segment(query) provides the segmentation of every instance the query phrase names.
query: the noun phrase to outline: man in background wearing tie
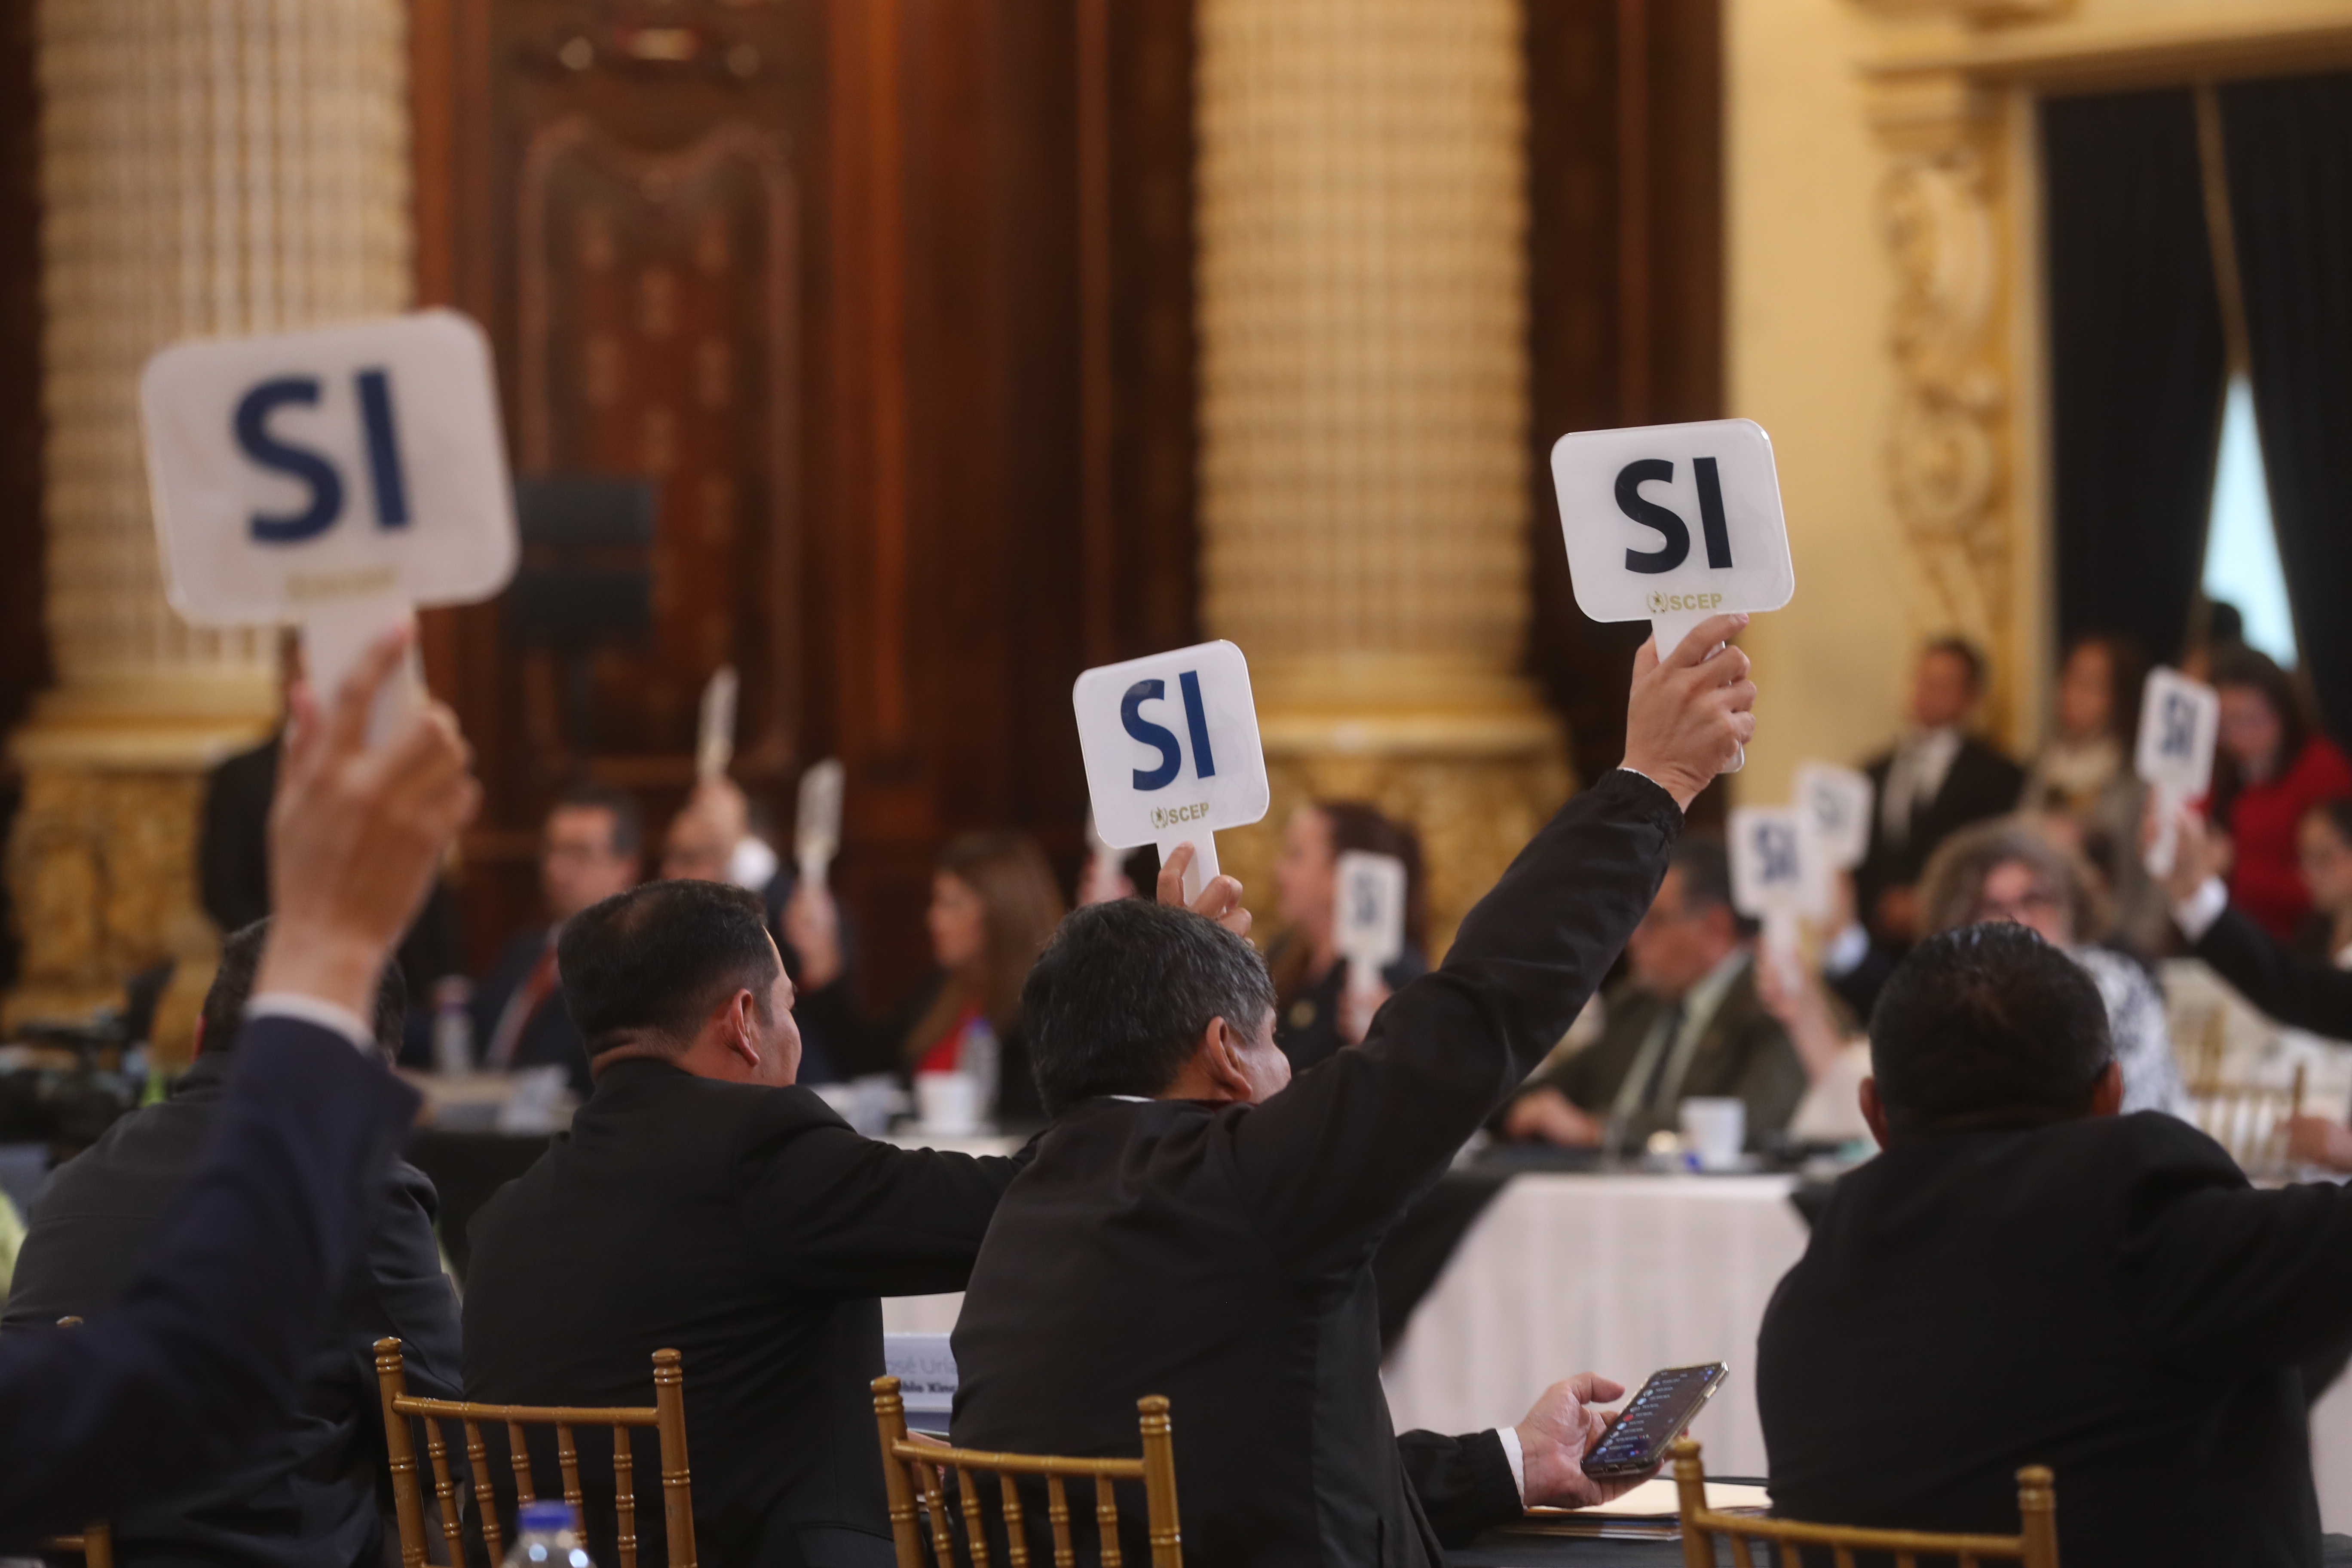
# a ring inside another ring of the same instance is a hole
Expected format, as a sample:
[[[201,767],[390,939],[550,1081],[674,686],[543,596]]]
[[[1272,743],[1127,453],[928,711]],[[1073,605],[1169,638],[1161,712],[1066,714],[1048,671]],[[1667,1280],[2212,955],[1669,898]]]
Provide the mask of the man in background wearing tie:
[[[1985,690],[1986,668],[1983,655],[1965,638],[1948,635],[1927,645],[1915,669],[1908,714],[1910,729],[1895,747],[1865,764],[1878,801],[1867,853],[1855,876],[1857,906],[1873,940],[1899,955],[1921,935],[1916,885],[1927,859],[1947,837],[1965,826],[2015,810],[2025,780],[2022,768],[1968,731]]]
[[[486,973],[472,1001],[475,1032],[485,1070],[502,1071],[555,1064],[566,1068],[572,1089],[583,1100],[593,1091],[585,1047],[557,985],[556,942],[564,922],[582,910],[638,883],[643,831],[639,807],[626,792],[608,786],[580,784],[563,791],[550,812],[543,827],[540,862],[541,888],[551,922],[518,932]]]

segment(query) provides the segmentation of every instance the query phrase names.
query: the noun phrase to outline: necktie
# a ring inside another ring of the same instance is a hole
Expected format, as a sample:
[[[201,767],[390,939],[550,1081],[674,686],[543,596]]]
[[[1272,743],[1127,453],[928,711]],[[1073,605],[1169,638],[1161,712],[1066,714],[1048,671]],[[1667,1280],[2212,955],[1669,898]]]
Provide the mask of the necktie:
[[[1677,1000],[1667,1007],[1664,1014],[1661,1042],[1644,1085],[1640,1104],[1643,1110],[1656,1110],[1669,1070],[1675,1058],[1685,1012],[1683,1001]]]
[[[551,938],[541,950],[530,971],[502,1010],[485,1055],[485,1067],[504,1072],[510,1068],[522,1032],[553,989],[557,978],[555,943]]]

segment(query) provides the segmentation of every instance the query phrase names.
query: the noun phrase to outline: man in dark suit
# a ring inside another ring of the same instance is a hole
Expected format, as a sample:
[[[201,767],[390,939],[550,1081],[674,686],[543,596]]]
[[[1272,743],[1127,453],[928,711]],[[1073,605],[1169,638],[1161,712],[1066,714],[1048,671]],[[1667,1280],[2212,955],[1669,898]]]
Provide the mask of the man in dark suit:
[[[593,907],[566,921],[558,948],[563,993],[593,1054],[595,1092],[537,1164],[495,1196],[474,1219],[465,1308],[466,1383],[470,1396],[506,1403],[646,1404],[653,1351],[676,1347],[683,1357],[698,1547],[703,1563],[887,1568],[894,1560],[867,1384],[883,1371],[879,1297],[961,1289],[998,1200],[1022,1162],[894,1148],[856,1135],[812,1091],[793,1085],[800,1054],[792,993],[756,894],[718,882],[655,881]],[[640,1456],[640,1561],[661,1560],[658,1467],[649,1447]],[[592,1542],[611,1542],[610,1484],[588,1517]]]
[[[1889,982],[1874,1016],[1863,1109],[1885,1152],[1838,1182],[1803,1257],[1780,1285],[1759,1335],[1758,1387],[1776,1510],[1799,1519],[1939,1531],[2014,1531],[2016,1469],[2033,1463],[2055,1471],[2062,1556],[2071,1568],[2106,1564],[2308,1565],[2320,1560],[2301,1364],[2352,1344],[2352,1190],[2326,1186],[2255,1190],[2222,1148],[2185,1122],[2156,1111],[2116,1116],[2123,1093],[2100,994],[2077,963],[2023,927],[1967,926],[1925,942]]]
[[[1655,899],[1625,945],[1632,975],[1608,995],[1604,1028],[1599,1040],[1535,1074],[1500,1118],[1506,1136],[1579,1147],[1639,1148],[1652,1132],[1677,1127],[1676,1106],[1686,1097],[1729,1097],[1745,1102],[1749,1145],[1785,1127],[1808,1088],[1808,1076],[1783,1024],[1765,1009],[1757,993],[1750,924],[1733,910],[1727,854],[1720,839],[1695,837],[1681,840]]]
[[[1291,1079],[1274,1033],[1273,984],[1256,951],[1209,921],[1134,900],[1095,905],[1069,916],[1031,974],[1024,997],[1039,1089],[1055,1121],[1001,1205],[975,1268],[953,1340],[960,1381],[951,1430],[959,1446],[1083,1455],[1134,1454],[1139,1397],[1171,1398],[1185,1550],[1204,1564],[1428,1564],[1443,1561],[1440,1535],[1458,1540],[1531,1502],[1592,1501],[1601,1494],[1578,1463],[1595,1425],[1580,1407],[1535,1452],[1513,1428],[1457,1439],[1415,1435],[1401,1451],[1382,1394],[1372,1256],[1381,1237],[1566,1028],[1653,900],[1688,803],[1754,730],[1746,657],[1720,645],[1745,617],[1704,622],[1661,666],[1646,646],[1636,662],[1625,763],[1561,810],[1466,918],[1441,967],[1402,989],[1377,1013],[1365,1040]]]
[[[112,1309],[77,1331],[8,1336],[0,1345],[0,1552],[205,1484],[271,1438],[292,1412],[317,1330],[379,1213],[384,1173],[415,1114],[418,1098],[383,1070],[361,1013],[372,1006],[388,954],[480,795],[452,715],[430,703],[377,751],[363,744],[371,700],[409,643],[405,632],[381,639],[362,658],[326,719],[297,690],[283,786],[272,814],[273,892],[280,923],[268,940],[217,1130],[144,1266]]]
[[[1866,764],[1877,801],[1867,853],[1855,874],[1856,900],[1873,939],[1898,954],[1920,935],[1916,886],[1927,861],[1946,837],[1964,826],[2015,809],[2025,779],[2022,768],[1967,730],[1985,690],[1984,656],[1966,639],[1948,636],[1930,643],[1918,657],[1909,704],[1910,731],[1895,748]]]
[[[582,910],[637,884],[644,831],[638,805],[627,791],[583,783],[561,793],[543,824],[540,857],[541,887],[551,922],[520,931],[507,944],[475,990],[471,1008],[479,1064],[485,1070],[502,1071],[548,1065],[563,1067],[574,1092],[585,1099],[593,1088],[585,1046],[557,984],[557,941],[564,922]]]
[[[433,1188],[422,1172],[395,1160],[384,1181],[362,1264],[310,1350],[307,1384],[296,1417],[229,1474],[164,1508],[120,1515],[111,1522],[120,1562],[234,1561],[293,1568],[375,1563],[383,1545],[379,1489],[385,1462],[372,1344],[385,1334],[403,1339],[412,1390],[455,1398],[461,1385],[457,1302],[438,1261]],[[55,1325],[65,1315],[94,1320],[119,1299],[180,1195],[225,1110],[236,1044],[268,929],[265,921],[231,935],[202,1010],[196,1060],[166,1100],[117,1121],[98,1143],[54,1173],[36,1202],[0,1328],[0,1338]],[[396,967],[387,967],[373,1009],[374,1040],[387,1054],[399,1047],[404,993]]]

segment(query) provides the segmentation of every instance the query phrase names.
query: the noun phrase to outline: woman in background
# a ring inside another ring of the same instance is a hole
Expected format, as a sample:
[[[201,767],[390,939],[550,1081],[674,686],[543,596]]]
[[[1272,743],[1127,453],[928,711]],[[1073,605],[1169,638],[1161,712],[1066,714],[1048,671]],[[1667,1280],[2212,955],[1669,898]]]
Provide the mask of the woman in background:
[[[1394,989],[1426,972],[1426,899],[1418,837],[1411,826],[1393,821],[1367,802],[1333,800],[1303,806],[1289,818],[1276,874],[1278,904],[1286,928],[1273,944],[1267,962],[1276,990],[1276,1039],[1297,1073],[1363,1038],[1372,1014]],[[1338,952],[1337,871],[1339,855],[1352,850],[1391,855],[1406,866],[1405,943],[1403,954],[1383,970],[1377,985],[1360,994],[1348,985],[1348,965]]]
[[[2126,638],[2092,634],[2075,639],[2063,664],[2055,696],[2053,734],[2034,760],[2020,800],[2020,810],[2043,818],[2045,827],[2080,853],[2100,875],[2115,908],[2116,936],[2137,952],[2153,951],[2165,936],[2168,913],[2160,892],[2147,874],[2137,848],[2145,788],[2135,771],[2132,754],[2147,667],[2136,646]]]
[[[860,1042],[841,1065],[846,1072],[894,1071],[906,1078],[923,1072],[974,1071],[995,1079],[996,1118],[1009,1125],[1044,1121],[1021,1034],[1020,993],[1029,969],[1066,910],[1044,851],[1026,834],[1002,831],[964,835],[951,841],[937,858],[926,921],[935,966],[885,1024],[862,1024],[842,984],[838,917],[828,891],[803,884],[784,917],[803,962],[803,994],[794,1012],[825,1029],[827,1037]]]
[[[2298,828],[2298,870],[2313,907],[2298,944],[2309,955],[2325,959],[2338,969],[2352,970],[2352,796],[2337,796],[2307,809]]]
[[[2303,694],[2294,679],[2261,652],[2241,647],[2216,653],[2212,676],[2221,707],[2210,818],[2228,835],[2232,860],[2228,884],[2231,901],[2282,941],[2291,941],[2312,906],[2297,864],[2298,832],[2305,813],[2323,801],[2352,794],[2352,768],[2339,750],[2315,729]]]
[[[2054,844],[2027,820],[2009,817],[1974,825],[1948,837],[1929,860],[1923,876],[1923,907],[1928,931],[1940,932],[1990,921],[2023,924],[2070,954],[2094,980],[2106,1006],[2114,1051],[2124,1079],[2123,1110],[2156,1110],[2180,1115],[2186,1104],[2161,996],[2149,973],[2136,960],[2095,942],[2106,927],[2105,911],[2081,857]]]

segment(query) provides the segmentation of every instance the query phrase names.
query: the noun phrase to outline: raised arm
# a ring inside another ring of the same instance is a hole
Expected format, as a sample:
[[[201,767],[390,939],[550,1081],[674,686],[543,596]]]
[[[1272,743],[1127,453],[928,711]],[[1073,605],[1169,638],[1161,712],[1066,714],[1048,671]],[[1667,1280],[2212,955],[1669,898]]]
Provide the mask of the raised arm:
[[[1465,918],[1442,966],[1402,989],[1376,1016],[1363,1045],[1341,1051],[1253,1110],[1231,1114],[1236,1171],[1270,1238],[1307,1273],[1368,1249],[1412,1196],[1437,1177],[1464,1143],[1558,1040],[1601,980],[1655,894],[1688,802],[1735,756],[1755,730],[1748,658],[1725,642],[1746,618],[1722,616],[1701,625],[1663,664],[1649,645],[1638,656],[1629,700],[1626,763],[1561,808]]]

